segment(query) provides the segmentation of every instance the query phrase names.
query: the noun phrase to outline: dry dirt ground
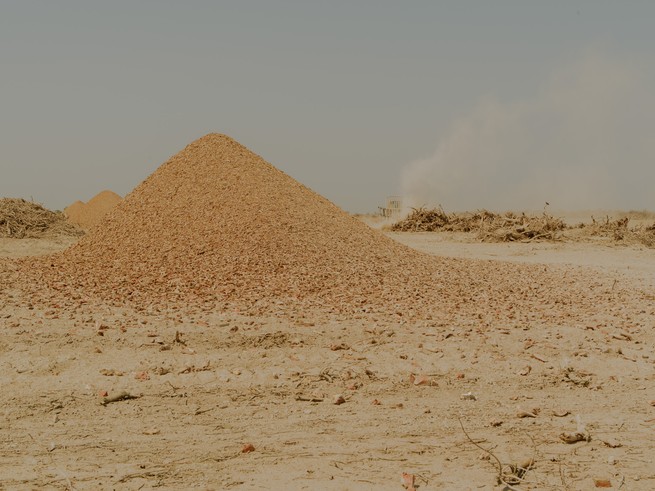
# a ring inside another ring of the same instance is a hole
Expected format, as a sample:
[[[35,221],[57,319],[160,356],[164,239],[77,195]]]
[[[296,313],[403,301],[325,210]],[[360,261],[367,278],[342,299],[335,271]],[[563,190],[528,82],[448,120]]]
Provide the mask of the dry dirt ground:
[[[148,317],[137,312],[90,308],[85,312],[62,316],[32,307],[27,298],[19,308],[9,308],[0,301],[0,420],[0,489],[250,489],[403,490],[402,473],[412,474],[417,490],[519,489],[584,490],[600,487],[628,490],[655,490],[655,326],[636,320],[630,330],[595,324],[544,329],[537,322],[512,328],[482,322],[479,328],[363,318],[303,320],[303,314],[284,320],[202,312],[184,315],[175,310]],[[584,268],[605,285],[607,302],[612,302],[616,284],[629,284],[647,293],[641,312],[650,320],[655,312],[655,250],[590,244],[477,244],[450,234],[389,234],[401,242],[433,254],[507,261],[526,261],[565,268]],[[0,257],[42,254],[66,247],[71,241],[2,239]],[[535,461],[518,483],[498,484],[499,475],[510,481],[509,465],[531,460]],[[583,441],[567,444],[559,436],[578,433]],[[124,393],[135,398],[102,403]]]

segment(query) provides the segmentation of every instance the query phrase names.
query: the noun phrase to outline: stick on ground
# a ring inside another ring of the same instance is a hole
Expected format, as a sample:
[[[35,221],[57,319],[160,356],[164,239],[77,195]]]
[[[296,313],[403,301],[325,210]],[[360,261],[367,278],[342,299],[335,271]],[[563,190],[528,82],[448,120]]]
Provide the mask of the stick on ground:
[[[101,405],[105,406],[111,403],[133,399],[137,399],[141,397],[140,395],[133,395],[125,391],[123,391],[113,396],[103,398]]]
[[[467,432],[464,427],[460,417],[457,417],[461,428],[463,432],[469,441],[478,448],[486,453],[495,460],[498,466],[498,473],[497,480],[499,484],[503,484],[506,488],[512,491],[521,491],[508,483],[507,483],[504,477],[503,472],[503,465],[499,459],[494,453],[487,449],[483,447],[474,441]]]

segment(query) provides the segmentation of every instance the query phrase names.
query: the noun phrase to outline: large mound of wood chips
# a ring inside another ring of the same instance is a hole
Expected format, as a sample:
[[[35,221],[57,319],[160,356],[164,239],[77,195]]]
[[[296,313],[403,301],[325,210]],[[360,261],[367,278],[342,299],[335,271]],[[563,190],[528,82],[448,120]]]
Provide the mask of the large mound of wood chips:
[[[92,296],[114,305],[128,304],[145,309],[180,308],[191,306],[285,315],[314,309],[341,314],[371,313],[422,319],[473,319],[477,323],[502,319],[516,323],[547,319],[562,321],[594,309],[599,297],[607,293],[610,283],[594,279],[577,272],[545,271],[543,266],[438,258],[417,252],[391,240],[352,217],[225,135],[210,134],[194,142],[169,160],[124,199],[95,229],[72,248],[52,257],[27,261],[22,265],[26,276],[38,274],[40,284],[63,294],[56,305],[72,305]],[[35,298],[43,294],[34,289]],[[611,295],[621,294],[617,287]]]

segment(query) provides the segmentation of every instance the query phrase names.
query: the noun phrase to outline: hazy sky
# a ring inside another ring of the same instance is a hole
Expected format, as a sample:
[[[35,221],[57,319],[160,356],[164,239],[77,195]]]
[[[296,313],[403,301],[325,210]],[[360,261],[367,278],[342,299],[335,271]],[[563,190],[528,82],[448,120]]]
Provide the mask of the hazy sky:
[[[101,190],[110,189],[124,195],[189,142],[211,131],[230,135],[284,171],[349,211],[373,211],[389,194],[402,193],[414,204],[442,203],[447,209],[496,208],[540,208],[545,199],[556,207],[583,208],[610,207],[655,209],[655,1],[385,1],[181,1],[0,0],[0,196],[31,198],[59,210],[77,199],[87,200]]]

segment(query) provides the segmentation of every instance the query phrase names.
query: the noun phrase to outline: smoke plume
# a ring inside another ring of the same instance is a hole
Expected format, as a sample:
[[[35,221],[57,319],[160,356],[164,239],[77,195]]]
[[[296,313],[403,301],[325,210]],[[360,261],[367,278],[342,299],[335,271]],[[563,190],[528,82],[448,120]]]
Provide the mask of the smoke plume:
[[[402,171],[402,190],[408,206],[433,206],[441,203],[448,211],[484,208],[496,210],[541,209],[548,200],[555,209],[589,209],[600,208],[655,209],[655,192],[652,188],[655,181],[655,88],[648,67],[595,56],[588,56],[552,75],[534,95],[523,100],[506,101],[490,98],[481,101],[472,112],[454,123],[438,140],[435,153],[431,157],[408,164]]]

